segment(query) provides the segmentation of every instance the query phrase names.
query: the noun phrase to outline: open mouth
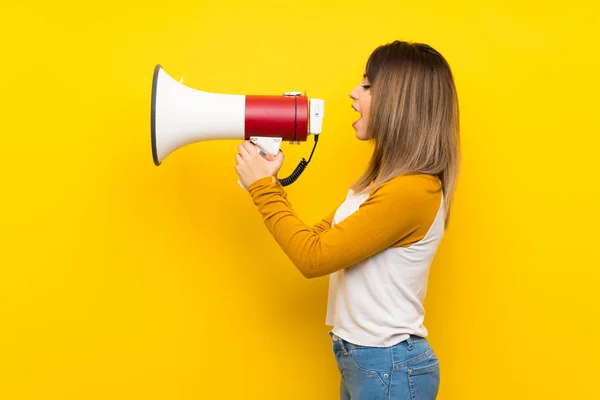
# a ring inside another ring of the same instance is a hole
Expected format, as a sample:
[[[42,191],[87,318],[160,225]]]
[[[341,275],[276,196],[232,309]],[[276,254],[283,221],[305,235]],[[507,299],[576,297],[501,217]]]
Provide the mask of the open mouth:
[[[359,122],[362,117],[362,115],[360,111],[358,110],[353,106],[352,105],[352,109],[359,113],[359,118],[355,121],[354,121],[352,125],[353,127]]]

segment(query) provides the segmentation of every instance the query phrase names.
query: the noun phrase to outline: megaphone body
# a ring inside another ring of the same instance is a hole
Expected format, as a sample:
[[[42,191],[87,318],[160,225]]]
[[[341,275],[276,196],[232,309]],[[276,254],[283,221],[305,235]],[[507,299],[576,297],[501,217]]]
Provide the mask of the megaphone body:
[[[264,153],[275,156],[279,151],[282,142],[299,143],[307,140],[308,134],[314,134],[316,140],[322,129],[322,122],[324,111],[324,101],[320,99],[309,99],[298,92],[287,92],[280,96],[272,95],[259,95],[225,94],[200,91],[186,86],[169,76],[159,64],[155,68],[152,87],[151,130],[152,153],[155,166],[159,166],[166,157],[177,149],[192,143],[213,140],[250,140]]]

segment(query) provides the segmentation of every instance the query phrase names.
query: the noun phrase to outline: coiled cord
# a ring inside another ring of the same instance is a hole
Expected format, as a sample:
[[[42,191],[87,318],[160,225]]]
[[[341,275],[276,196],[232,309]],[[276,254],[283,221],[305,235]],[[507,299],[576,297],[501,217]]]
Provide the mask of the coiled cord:
[[[287,177],[279,180],[282,186],[287,186],[295,182],[304,171],[308,165],[311,160],[317,145],[319,134],[314,135],[314,145],[308,161],[303,158],[293,172]]]

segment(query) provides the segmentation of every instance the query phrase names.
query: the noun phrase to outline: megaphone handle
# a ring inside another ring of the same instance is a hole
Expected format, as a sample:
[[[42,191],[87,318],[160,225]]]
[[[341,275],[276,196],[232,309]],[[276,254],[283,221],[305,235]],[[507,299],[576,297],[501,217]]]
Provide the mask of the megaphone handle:
[[[302,159],[296,168],[291,174],[291,175],[285,178],[278,180],[282,186],[286,186],[290,185],[296,181],[306,168],[311,160],[317,145],[319,137],[319,135],[314,135],[314,145],[312,151],[308,160]],[[245,190],[247,191],[247,189],[243,183],[239,179],[238,181],[239,185]]]
[[[251,136],[250,141],[254,143],[257,147],[265,153],[275,157],[279,152],[282,138],[278,137],[267,137]]]
[[[276,137],[267,137],[251,136],[250,141],[256,145],[258,149],[263,155],[268,154],[276,157],[279,152],[282,138]],[[242,189],[247,190],[244,184],[238,179],[238,183]]]

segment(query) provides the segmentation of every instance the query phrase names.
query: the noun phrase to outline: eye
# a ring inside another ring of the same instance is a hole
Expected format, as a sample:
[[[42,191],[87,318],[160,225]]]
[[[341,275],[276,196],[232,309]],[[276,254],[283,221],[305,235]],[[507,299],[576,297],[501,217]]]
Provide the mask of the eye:
[[[369,84],[363,84],[365,85],[360,85],[365,89],[370,89],[371,87],[371,85]]]

